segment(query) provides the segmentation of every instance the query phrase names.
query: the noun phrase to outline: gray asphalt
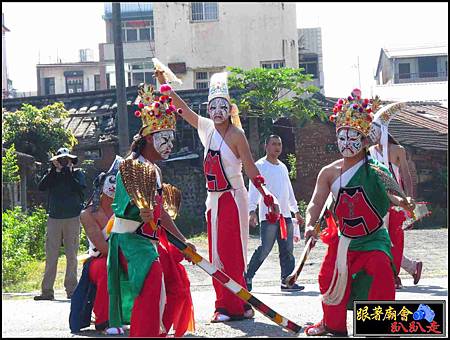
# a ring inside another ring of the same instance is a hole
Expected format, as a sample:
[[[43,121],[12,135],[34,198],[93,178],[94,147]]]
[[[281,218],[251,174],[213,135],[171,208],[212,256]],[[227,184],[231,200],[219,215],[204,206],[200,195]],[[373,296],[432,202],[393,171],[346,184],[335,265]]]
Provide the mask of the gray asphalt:
[[[298,293],[285,293],[280,291],[279,280],[280,271],[277,245],[258,271],[254,279],[252,292],[255,296],[277,312],[302,326],[309,322],[318,322],[322,315],[317,277],[322,257],[326,247],[319,243],[313,250],[301,275],[300,284],[305,285],[305,289]],[[77,335],[70,334],[68,323],[70,304],[63,291],[56,291],[56,301],[35,301],[31,298],[38,292],[18,294],[2,294],[2,337],[97,337],[103,335],[95,331],[93,326]],[[396,298],[400,300],[448,300],[448,232],[446,228],[432,231],[414,230],[408,233],[406,239],[408,254],[424,261],[424,270],[419,284],[414,286],[410,275],[402,270],[401,277],[405,288],[397,291]],[[185,335],[191,337],[303,337],[304,333],[294,335],[284,330],[258,312],[253,320],[238,321],[222,324],[211,324],[209,321],[213,313],[214,295],[210,277],[199,268],[190,264],[185,264],[191,281],[191,291],[193,299],[196,325],[195,333]],[[259,243],[258,237],[251,237],[249,241],[249,258]],[[206,243],[196,239],[196,245],[200,254],[207,255]],[[353,334],[353,312],[348,312],[347,318],[349,334]],[[303,248],[304,243],[295,245],[294,253],[298,258]]]

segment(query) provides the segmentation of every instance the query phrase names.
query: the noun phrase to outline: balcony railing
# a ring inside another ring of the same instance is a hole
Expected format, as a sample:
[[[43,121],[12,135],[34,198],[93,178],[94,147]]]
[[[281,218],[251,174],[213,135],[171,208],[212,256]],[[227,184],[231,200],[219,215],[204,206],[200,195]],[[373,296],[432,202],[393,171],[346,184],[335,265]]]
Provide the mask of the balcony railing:
[[[395,83],[419,82],[437,81],[441,81],[448,80],[448,72],[446,71],[444,72],[430,72],[408,73],[395,73],[394,77]]]
[[[153,4],[146,2],[131,2],[129,3],[120,3],[121,14],[121,18],[123,19],[142,18],[153,17]],[[104,14],[103,19],[109,20],[112,19],[112,3],[108,2],[104,4]]]

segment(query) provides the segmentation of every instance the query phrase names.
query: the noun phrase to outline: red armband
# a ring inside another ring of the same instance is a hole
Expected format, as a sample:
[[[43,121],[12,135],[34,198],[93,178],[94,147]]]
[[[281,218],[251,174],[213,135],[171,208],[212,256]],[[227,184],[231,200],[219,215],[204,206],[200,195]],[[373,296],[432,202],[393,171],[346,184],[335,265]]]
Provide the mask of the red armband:
[[[255,187],[258,189],[263,185],[265,184],[265,180],[263,176],[261,175],[259,175],[254,178],[253,179],[252,181]]]

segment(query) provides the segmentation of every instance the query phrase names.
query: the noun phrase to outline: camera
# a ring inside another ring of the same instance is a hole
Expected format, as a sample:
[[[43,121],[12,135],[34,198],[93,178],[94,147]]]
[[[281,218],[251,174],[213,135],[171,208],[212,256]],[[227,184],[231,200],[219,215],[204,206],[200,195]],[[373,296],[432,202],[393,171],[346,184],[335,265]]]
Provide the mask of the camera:
[[[434,312],[428,305],[420,304],[416,312],[413,313],[413,319],[417,321],[424,319],[431,323],[433,320],[435,316],[435,314]]]

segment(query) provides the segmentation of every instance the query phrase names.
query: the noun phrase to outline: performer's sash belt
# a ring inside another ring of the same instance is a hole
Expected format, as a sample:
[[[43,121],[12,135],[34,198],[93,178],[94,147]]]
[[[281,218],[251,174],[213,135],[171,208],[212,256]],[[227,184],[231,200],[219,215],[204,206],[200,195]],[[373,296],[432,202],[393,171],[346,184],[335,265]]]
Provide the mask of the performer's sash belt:
[[[141,222],[115,217],[114,223],[111,232],[114,233],[133,233],[137,230],[141,223]]]

